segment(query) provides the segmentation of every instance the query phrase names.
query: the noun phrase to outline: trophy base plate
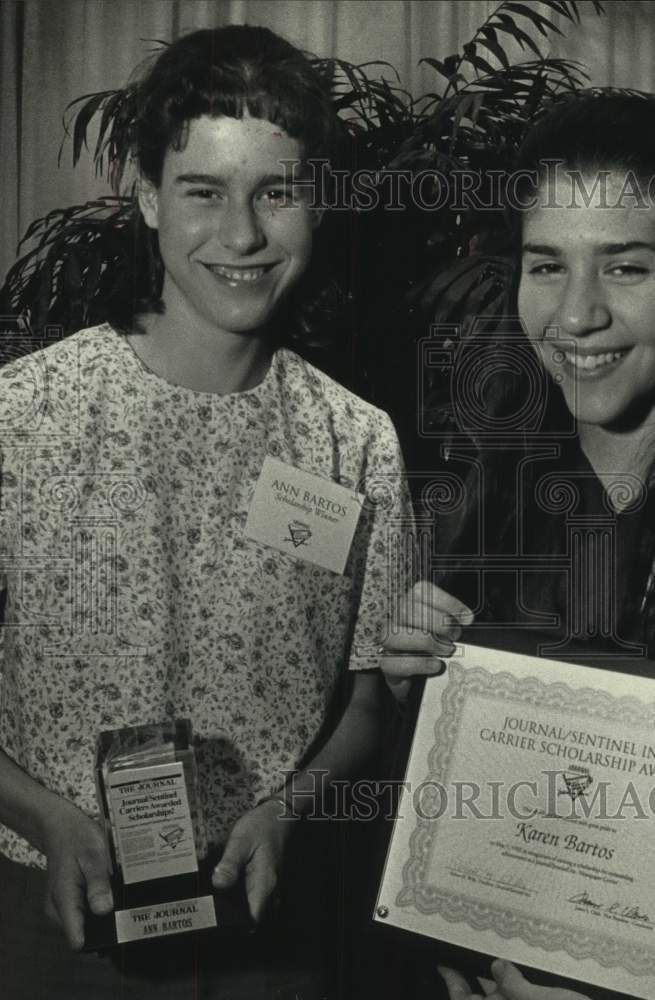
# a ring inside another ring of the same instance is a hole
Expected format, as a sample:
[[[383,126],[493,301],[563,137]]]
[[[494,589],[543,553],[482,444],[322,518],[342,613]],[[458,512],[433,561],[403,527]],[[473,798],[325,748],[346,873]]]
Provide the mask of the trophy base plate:
[[[114,918],[118,944],[144,940],[180,933],[216,928],[218,923],[214,897],[208,895],[159,904],[114,911]]]
[[[193,932],[213,931],[217,933],[247,932],[253,929],[243,883],[229,890],[212,892],[209,878],[199,883],[198,878],[181,883],[180,879],[167,879],[149,886],[142,884],[137,893],[130,886],[114,885],[115,910],[100,918],[87,911],[85,923],[85,951],[98,951],[133,942],[150,941],[169,936]]]

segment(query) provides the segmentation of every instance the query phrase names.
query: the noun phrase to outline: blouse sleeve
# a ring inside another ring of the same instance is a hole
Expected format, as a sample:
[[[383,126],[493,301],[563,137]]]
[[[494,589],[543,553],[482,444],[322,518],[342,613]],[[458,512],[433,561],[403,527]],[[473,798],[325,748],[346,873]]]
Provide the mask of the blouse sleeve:
[[[355,540],[353,559],[353,572],[356,583],[355,599],[359,598],[357,614],[348,668],[355,670],[379,668],[379,647],[386,640],[394,606],[419,576],[415,548],[415,524],[405,468],[398,439],[390,417],[376,409],[366,454],[365,471],[358,489],[365,497]]]

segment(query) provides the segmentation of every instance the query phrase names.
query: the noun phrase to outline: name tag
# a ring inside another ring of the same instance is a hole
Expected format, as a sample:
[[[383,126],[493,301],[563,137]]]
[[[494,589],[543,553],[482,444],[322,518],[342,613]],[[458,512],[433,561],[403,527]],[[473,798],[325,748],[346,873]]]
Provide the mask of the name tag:
[[[364,496],[332,481],[294,467],[271,456],[266,456],[255,490],[245,528],[245,536],[343,575],[363,503]]]

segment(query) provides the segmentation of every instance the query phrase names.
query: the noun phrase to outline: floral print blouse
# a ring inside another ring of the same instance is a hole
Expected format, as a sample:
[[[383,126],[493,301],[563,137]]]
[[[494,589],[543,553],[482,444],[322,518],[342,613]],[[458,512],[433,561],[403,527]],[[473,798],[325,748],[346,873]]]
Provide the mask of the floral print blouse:
[[[197,392],[168,382],[145,367],[122,335],[102,324],[0,368],[0,444],[1,448],[0,565],[7,585],[0,709],[0,744],[29,774],[94,817],[98,815],[94,782],[95,742],[100,730],[174,717],[190,717],[197,738],[202,796],[210,842],[221,844],[235,820],[259,799],[283,786],[286,772],[298,766],[321,729],[345,669],[377,668],[376,650],[385,636],[392,579],[388,560],[411,519],[398,443],[390,420],[288,350],[277,350],[263,382],[250,390],[224,395]],[[258,477],[267,454],[367,495],[343,576],[245,537],[243,530]],[[0,826],[0,851],[18,862],[43,865],[42,856],[13,832]]]

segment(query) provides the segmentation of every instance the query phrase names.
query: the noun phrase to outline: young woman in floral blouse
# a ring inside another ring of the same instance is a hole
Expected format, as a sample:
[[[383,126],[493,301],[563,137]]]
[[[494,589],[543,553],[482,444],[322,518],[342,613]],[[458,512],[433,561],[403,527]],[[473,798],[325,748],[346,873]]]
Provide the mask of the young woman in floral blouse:
[[[114,299],[107,321],[8,365],[0,373],[0,420],[3,456],[0,543],[6,576],[5,653],[0,714],[0,845],[5,903],[0,940],[7,997],[35,996],[35,979],[47,981],[47,996],[74,996],[73,977],[85,997],[118,996],[108,963],[91,954],[68,960],[27,905],[40,891],[73,950],[83,946],[85,908],[102,915],[112,908],[108,855],[98,819],[93,770],[95,739],[101,730],[171,717],[190,717],[197,737],[202,796],[211,847],[216,851],[215,887],[226,888],[244,876],[250,912],[258,921],[276,883],[287,842],[297,824],[280,820],[282,796],[303,812],[318,806],[314,770],[339,779],[361,769],[376,745],[378,718],[377,652],[387,620],[389,530],[408,515],[397,439],[387,416],[344,390],[286,346],[305,301],[313,239],[322,218],[305,188],[291,186],[280,162],[329,154],[335,118],[325,84],[305,56],[265,29],[238,27],[193,33],[167,48],[138,87],[132,140],[140,213],[152,239],[152,285],[130,320],[128,295]],[[343,573],[306,558],[291,528],[304,520],[303,505],[320,506],[342,533],[343,489],[361,511]],[[288,509],[289,538],[270,541],[251,531],[248,520],[265,459],[276,459],[292,487],[298,469],[315,477]],[[129,979],[122,978],[121,996],[131,996]]]

